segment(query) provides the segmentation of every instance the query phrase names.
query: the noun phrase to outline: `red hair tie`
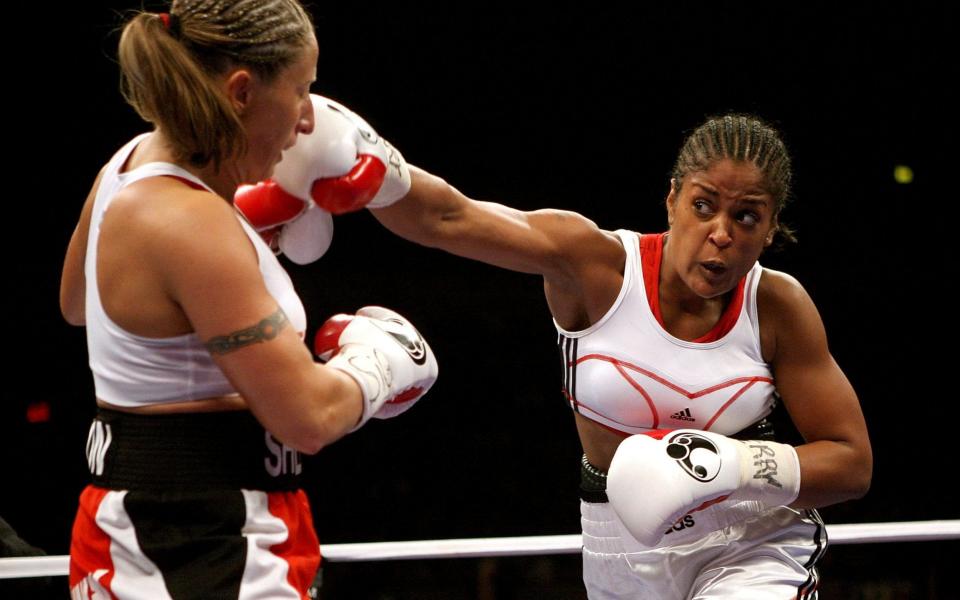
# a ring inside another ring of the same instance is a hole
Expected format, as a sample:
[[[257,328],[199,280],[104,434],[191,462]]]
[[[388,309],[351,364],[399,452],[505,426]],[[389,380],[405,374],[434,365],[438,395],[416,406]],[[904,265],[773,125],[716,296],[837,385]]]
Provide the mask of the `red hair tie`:
[[[170,28],[170,17],[169,13],[159,13],[159,15],[158,15],[160,19],[163,23],[165,29],[169,30]]]

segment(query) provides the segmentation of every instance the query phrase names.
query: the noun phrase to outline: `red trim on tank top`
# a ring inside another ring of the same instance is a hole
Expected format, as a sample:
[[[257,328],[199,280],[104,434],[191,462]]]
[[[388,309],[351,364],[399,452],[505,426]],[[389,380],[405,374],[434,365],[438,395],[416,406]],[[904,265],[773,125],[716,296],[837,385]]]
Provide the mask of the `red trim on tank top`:
[[[646,390],[630,377],[626,373],[622,365],[619,361],[613,361],[612,363],[617,371],[621,376],[625,380],[643,397],[647,404],[653,417],[653,422],[650,428],[655,429],[659,428],[659,415],[655,403]]]
[[[748,383],[742,388],[732,397],[725,403],[718,410],[702,429],[708,432],[718,418],[741,396],[758,381],[768,380],[766,381],[772,384],[772,380],[765,378],[757,378]]]
[[[562,394],[571,406],[572,409],[576,412],[578,412],[579,403],[574,396],[570,394],[566,388],[561,388],[561,392]]]
[[[644,234],[639,237],[639,247],[642,272],[648,303],[653,314],[660,326],[666,330],[662,316],[659,299],[659,281],[664,239],[668,235],[664,232],[659,234]],[[746,277],[742,277],[738,284],[731,300],[718,321],[710,331],[692,342],[696,343],[707,343],[719,340],[733,329],[738,319],[743,303]]]
[[[592,421],[601,427],[621,436],[625,438],[630,436],[634,434],[619,430],[613,427],[598,421]]]
[[[687,397],[692,400],[711,393],[720,389],[741,383],[749,383],[764,382],[773,383],[773,378],[758,376],[747,376],[733,378],[695,392],[691,392],[668,380],[652,372],[637,365],[603,354],[594,353],[583,356],[577,359],[576,363],[579,364],[588,360],[599,360],[613,364],[619,373],[625,376],[624,371],[619,366],[638,372]]]
[[[598,421],[592,421],[592,422],[609,431],[625,438],[635,435],[646,435],[655,439],[659,440],[676,429],[653,429],[642,432],[638,434],[628,432],[617,429],[614,427]]]
[[[659,413],[656,408],[656,404],[641,383],[628,375],[628,369],[659,383],[681,395],[694,400],[722,389],[743,384],[710,418],[702,430],[709,431],[721,415],[748,390],[755,384],[763,382],[773,384],[773,378],[758,376],[737,377],[696,391],[689,391],[678,385],[650,371],[639,366],[610,356],[593,353],[577,359],[576,364],[590,360],[597,360],[610,363],[621,377],[637,392],[642,396],[650,409],[653,422],[650,427],[654,430],[659,429],[660,425]],[[611,421],[617,422],[585,404],[577,403],[578,412],[588,411]],[[615,428],[604,424],[599,421],[594,421],[612,431],[630,435]]]

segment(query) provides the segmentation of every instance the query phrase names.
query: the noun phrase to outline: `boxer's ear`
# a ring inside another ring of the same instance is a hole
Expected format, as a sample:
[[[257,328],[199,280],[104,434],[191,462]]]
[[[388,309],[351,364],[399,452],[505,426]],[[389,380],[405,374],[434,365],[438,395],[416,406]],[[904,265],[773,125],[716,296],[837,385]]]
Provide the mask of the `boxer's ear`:
[[[677,179],[671,178],[670,183],[670,190],[665,202],[668,214],[668,225],[672,226],[676,207],[676,203],[679,190],[676,180]]]

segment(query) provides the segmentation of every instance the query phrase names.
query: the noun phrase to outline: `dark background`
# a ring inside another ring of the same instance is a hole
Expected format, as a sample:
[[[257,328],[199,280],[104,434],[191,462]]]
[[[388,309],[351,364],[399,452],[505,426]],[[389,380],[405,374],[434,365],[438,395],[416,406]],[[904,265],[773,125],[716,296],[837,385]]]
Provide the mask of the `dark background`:
[[[478,2],[431,8],[313,5],[321,52],[315,92],[340,100],[364,116],[414,163],[444,177],[469,195],[527,209],[555,207],[580,211],[607,229],[663,230],[669,172],[684,135],[709,115],[731,110],[753,112],[780,126],[795,161],[795,201],[783,216],[799,233],[800,244],[761,262],[798,276],[821,310],[833,353],[859,393],[875,448],[875,482],[867,498],[821,511],[831,523],[959,518],[960,510],[947,488],[956,474],[952,428],[957,415],[953,342],[957,205],[949,175],[957,140],[952,101],[947,99],[949,17],[941,4],[880,5],[865,2],[758,8],[737,3],[638,5],[629,11],[577,3],[504,9]],[[331,314],[377,303],[395,308],[416,322],[440,358],[442,377],[421,404],[398,420],[372,423],[307,461],[309,487],[321,543],[575,533],[579,530],[576,491],[579,451],[571,416],[560,395],[559,356],[540,281],[411,245],[387,233],[367,212],[337,218],[333,247],[319,264],[289,267],[316,327]],[[13,223],[7,237],[9,320],[2,433],[8,465],[0,512],[27,540],[53,554],[65,554],[77,496],[85,481],[84,439],[94,406],[83,331],[63,323],[56,303],[62,255],[96,171],[124,141],[146,128],[120,98],[114,56],[121,8],[85,1],[47,15],[13,14],[7,24],[33,28],[32,42],[7,48],[8,161]],[[326,598],[465,598],[580,597],[578,556],[326,565]],[[843,598],[933,598],[947,592],[947,559],[959,550],[955,541],[930,544],[836,546],[823,564],[824,592]],[[914,169],[913,184],[896,184],[892,169],[901,163]],[[49,420],[29,423],[28,408],[49,407]]]

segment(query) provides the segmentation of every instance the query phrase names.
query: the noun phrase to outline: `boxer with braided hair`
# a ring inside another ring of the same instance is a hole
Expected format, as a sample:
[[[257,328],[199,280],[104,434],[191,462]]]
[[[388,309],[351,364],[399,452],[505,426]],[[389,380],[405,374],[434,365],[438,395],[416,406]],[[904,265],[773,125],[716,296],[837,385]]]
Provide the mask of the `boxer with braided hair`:
[[[412,191],[398,204],[372,212],[387,228],[412,241],[506,268],[542,275],[563,358],[565,394],[574,414],[584,453],[581,482],[584,581],[591,599],[815,598],[818,580],[815,567],[826,546],[825,532],[815,508],[863,496],[872,478],[872,451],[857,395],[830,353],[819,313],[803,287],[789,275],[761,267],[758,261],[765,248],[794,235],[779,217],[790,195],[791,160],[778,131],[754,116],[730,114],[709,119],[687,137],[677,157],[666,202],[668,231],[644,236],[627,230],[605,231],[581,215],[555,210],[523,212],[497,204],[471,200],[437,177],[412,168]],[[767,416],[780,400],[806,442],[795,447],[775,441]]]
[[[791,160],[778,131],[751,115],[730,114],[708,119],[686,138],[678,155],[666,199],[668,230],[660,234],[638,234],[629,230],[605,231],[580,214],[551,209],[528,212],[468,198],[438,177],[410,166],[411,189],[400,201],[371,210],[386,228],[411,241],[516,271],[540,275],[558,333],[564,371],[564,392],[572,409],[584,452],[581,483],[584,579],[590,599],[815,598],[817,593],[816,564],[826,547],[825,532],[815,508],[863,496],[872,477],[872,451],[857,395],[830,353],[819,313],[801,284],[787,274],[761,267],[757,259],[776,241],[794,239],[780,214],[790,196]],[[805,441],[795,447],[776,441],[767,417],[780,400]],[[288,153],[302,163],[307,148],[324,148],[322,140],[313,139]],[[323,137],[324,129],[305,137]]]
[[[315,78],[318,51],[311,21],[296,0],[175,0],[167,14],[138,13],[124,26],[119,52],[125,98],[154,129],[125,144],[99,173],[66,252],[60,292],[61,310],[69,323],[85,326],[98,406],[86,447],[92,483],[83,491],[72,534],[69,584],[73,598],[163,599],[214,598],[260,599],[305,598],[321,558],[310,509],[299,483],[302,467],[300,452],[314,453],[373,418],[389,418],[406,410],[433,384],[438,368],[430,348],[409,321],[385,307],[368,307],[330,319],[317,333],[316,352],[326,364],[315,362],[303,342],[307,314],[288,276],[268,246],[231,205],[239,184],[270,178],[284,151],[315,128],[310,87]]]

